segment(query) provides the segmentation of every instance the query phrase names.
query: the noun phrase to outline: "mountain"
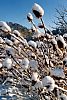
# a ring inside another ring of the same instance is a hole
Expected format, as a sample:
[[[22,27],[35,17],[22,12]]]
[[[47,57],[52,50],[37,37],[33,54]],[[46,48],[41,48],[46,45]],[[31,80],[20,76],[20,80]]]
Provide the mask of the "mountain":
[[[19,24],[11,22],[7,22],[7,23],[11,28],[13,30],[18,30],[21,34],[23,36],[26,38],[30,36],[32,34],[28,31],[30,30],[25,27]]]

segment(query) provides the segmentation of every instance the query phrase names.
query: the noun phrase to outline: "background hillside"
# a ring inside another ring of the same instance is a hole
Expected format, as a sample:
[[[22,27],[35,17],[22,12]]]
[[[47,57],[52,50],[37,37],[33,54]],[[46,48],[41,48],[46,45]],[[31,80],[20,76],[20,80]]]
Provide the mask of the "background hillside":
[[[19,25],[21,24],[11,22],[7,22],[7,23],[11,28],[13,30],[18,30],[21,34],[23,36],[26,38],[30,37],[31,33],[29,32],[29,28],[28,30],[25,26]]]

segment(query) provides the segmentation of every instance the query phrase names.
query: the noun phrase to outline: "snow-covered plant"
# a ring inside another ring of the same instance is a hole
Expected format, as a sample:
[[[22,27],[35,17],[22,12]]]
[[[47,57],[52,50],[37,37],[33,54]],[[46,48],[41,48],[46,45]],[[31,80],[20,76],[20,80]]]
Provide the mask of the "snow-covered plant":
[[[63,37],[60,35],[57,37],[56,36],[57,43],[59,48],[62,49],[60,48],[65,48],[66,46],[66,44]],[[61,45],[60,46],[60,44],[61,44]]]
[[[5,58],[3,62],[3,67],[7,67],[5,68],[10,69],[12,68],[12,59],[10,58]]]
[[[6,89],[0,90],[2,93],[2,95],[8,95],[12,98],[12,97],[16,96],[23,99],[29,98],[29,100],[33,98],[35,100],[55,100],[62,99],[66,100],[67,86],[67,82],[66,84],[67,78],[66,80],[67,71],[66,66],[67,68],[67,48],[66,50],[67,43],[65,39],[63,38],[67,35],[63,36],[58,35],[58,36],[52,34],[52,32],[46,27],[42,18],[44,14],[44,12],[43,8],[39,5],[35,3],[33,7],[32,6],[32,10],[35,16],[41,21],[39,25],[37,27],[33,21],[33,17],[31,13],[28,13],[27,17],[28,21],[32,23],[32,34],[31,39],[28,40],[24,38],[18,30],[12,30],[11,32],[11,29],[7,24],[6,22],[0,21],[0,30],[4,36],[5,37],[1,37],[0,35],[0,77],[0,83],[3,87],[5,84],[5,89],[7,85],[7,92]],[[7,36],[8,34],[9,32],[10,38],[9,40]],[[44,31],[40,30],[41,27],[42,29],[43,27]],[[5,34],[6,32],[7,34]],[[12,100],[14,99],[10,99]]]
[[[53,91],[55,87],[55,82],[53,78],[49,76],[45,76],[42,80],[42,82],[43,86],[47,88],[48,91]]]
[[[27,16],[28,21],[31,22],[33,19],[33,17],[31,13],[28,13]]]
[[[61,78],[65,78],[64,70],[62,68],[56,67],[58,68],[55,68],[50,71],[52,76],[60,77]]]
[[[0,29],[4,31],[5,32],[11,32],[11,28],[8,26],[6,22],[2,21],[0,21]]]
[[[44,11],[42,7],[36,3],[35,3],[32,9],[33,12],[37,18],[41,18],[44,14]]]
[[[20,37],[20,32],[18,30],[14,30],[13,33],[14,34],[18,37],[19,35]]]
[[[29,64],[32,70],[37,70],[38,64],[39,63],[35,60],[30,60],[30,63]]]
[[[36,49],[37,46],[36,42],[35,42],[31,40],[28,42],[29,45]]]
[[[39,80],[38,75],[38,73],[37,72],[33,72],[32,75],[31,81],[32,80],[33,80],[37,82]]]
[[[28,69],[29,65],[29,61],[28,58],[24,58],[21,62],[21,67],[24,69],[22,70]]]

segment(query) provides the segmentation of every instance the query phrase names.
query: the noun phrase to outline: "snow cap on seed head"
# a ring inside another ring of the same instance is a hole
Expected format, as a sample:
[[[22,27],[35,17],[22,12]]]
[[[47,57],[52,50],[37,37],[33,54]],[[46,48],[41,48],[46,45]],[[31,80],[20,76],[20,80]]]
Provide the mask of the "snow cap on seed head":
[[[13,33],[14,34],[18,37],[19,35],[20,37],[20,32],[18,30],[14,30]]]
[[[25,70],[26,68],[27,70],[29,66],[29,62],[28,58],[24,58],[21,63],[21,67]]]
[[[11,32],[11,30],[10,26],[8,26],[6,22],[2,21],[0,21],[0,29],[1,29],[5,32]]]
[[[29,46],[33,46],[31,47],[35,48],[37,47],[37,43],[31,40],[28,42]]]
[[[59,41],[63,44],[63,48],[67,47],[66,46],[66,44],[63,37],[60,35],[57,37],[56,36],[57,43],[59,46],[58,41]]]
[[[37,18],[41,18],[44,14],[44,10],[43,9],[39,4],[35,3],[34,4],[34,5],[32,9],[32,10],[34,14]]]
[[[28,21],[31,22],[33,19],[33,17],[31,13],[28,13],[27,16]]]
[[[55,82],[53,78],[49,76],[45,76],[42,80],[42,83],[45,88],[46,86],[48,91],[53,91],[55,86]]]
[[[11,69],[12,65],[12,59],[10,58],[5,58],[3,62],[3,66],[7,68],[7,69]]]

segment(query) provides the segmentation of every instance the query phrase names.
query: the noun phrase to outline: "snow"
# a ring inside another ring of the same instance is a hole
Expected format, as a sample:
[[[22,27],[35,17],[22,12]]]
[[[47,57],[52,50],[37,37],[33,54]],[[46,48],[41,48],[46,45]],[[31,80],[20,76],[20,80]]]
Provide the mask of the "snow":
[[[13,45],[12,41],[6,38],[4,38],[6,44],[7,43],[9,45]]]
[[[38,73],[37,72],[33,72],[32,75],[32,76],[31,80],[38,81]]]
[[[29,63],[29,62],[28,58],[24,58],[21,62],[21,64],[20,64],[23,69],[28,69]]]
[[[53,36],[47,33],[46,34],[45,36],[49,39],[53,38]]]
[[[57,40],[56,42],[55,38],[54,38],[51,40],[54,45],[57,45]]]
[[[65,38],[67,38],[67,33],[66,33],[62,36]]]
[[[60,96],[61,100],[67,100],[67,96],[65,94],[61,94]]]
[[[17,37],[15,36],[17,35],[13,34],[12,33],[11,40],[15,41],[12,43],[17,44],[19,43],[20,38],[19,40],[15,38]]]
[[[59,39],[63,44],[65,49],[66,44],[63,37],[60,35],[57,37],[56,38],[57,42]]]
[[[43,87],[42,81],[38,80],[34,86],[36,89],[40,88],[44,88]]]
[[[6,67],[8,68],[6,69],[11,69],[12,65],[12,61],[11,58],[5,58],[3,62],[3,66]]]
[[[30,66],[32,70],[36,70],[38,65],[38,62],[35,60],[30,60],[29,66]]]
[[[57,67],[53,69],[51,69],[51,76],[57,76],[55,77],[65,78],[64,70],[61,68]]]
[[[6,47],[6,51],[9,51],[10,54],[14,55],[14,49],[8,46]]]
[[[38,38],[45,35],[42,31],[41,33],[37,28],[36,30],[32,37],[34,38]]]
[[[0,43],[4,43],[4,41],[0,36]]]
[[[44,87],[48,87],[47,89],[48,91],[53,91],[55,86],[55,82],[54,79],[51,77],[50,76],[46,76],[42,79],[42,82]],[[48,86],[49,86],[49,87]]]
[[[66,48],[67,44],[63,37],[60,35],[57,36],[57,37],[52,34],[51,33],[46,27],[46,30],[43,32],[40,31],[38,27],[36,27],[34,22],[32,21],[33,19],[33,15],[32,17],[31,13],[28,13],[27,17],[35,28],[33,26],[33,36],[31,36],[31,40],[27,41],[24,37],[22,37],[20,32],[17,30],[13,30],[10,32],[11,38],[10,40],[6,38],[2,38],[4,37],[8,37],[6,36],[11,30],[9,29],[10,27],[4,22],[0,22],[1,27],[0,28],[2,29],[0,35],[3,35],[1,39],[0,37],[0,44],[1,42],[0,49],[0,75],[1,73],[0,82],[0,87],[4,87],[7,88],[5,92],[4,88],[2,91],[2,96],[4,93],[6,97],[7,93],[6,92],[9,92],[9,96],[13,97],[14,96],[19,96],[26,99],[26,96],[29,96],[30,98],[34,96],[38,96],[39,98],[37,99],[40,99],[40,96],[41,96],[45,97],[43,98],[49,100],[52,98],[54,100],[54,98],[55,96],[57,100],[59,95],[60,100],[63,98],[65,100],[67,99],[67,96],[65,95],[67,91],[66,89],[65,91],[66,87],[67,89],[66,84],[67,86],[66,81],[66,66],[63,66],[67,64],[67,54],[66,56],[67,50],[63,48]],[[35,17],[41,18],[40,20],[42,25],[44,26],[43,21],[41,17],[43,16],[44,12],[44,10],[39,5],[35,3],[32,10],[35,15],[38,15]],[[53,92],[54,89],[57,89],[57,98]],[[56,46],[56,50],[54,50],[51,44],[52,42],[53,46]],[[48,43],[49,43],[49,46],[51,47],[48,47]],[[60,85],[63,84],[63,87]],[[1,88],[0,89],[0,94],[1,92]],[[4,43],[4,45],[1,44]],[[13,42],[11,41],[14,40]],[[11,54],[12,56],[9,55]],[[43,95],[41,95],[42,94],[43,92]],[[48,38],[48,42],[47,41]],[[49,51],[50,49],[50,53]],[[64,56],[63,54],[64,52]],[[62,54],[62,58],[61,56]],[[13,55],[13,59],[12,57]],[[53,78],[54,76],[54,80]],[[34,88],[34,92],[33,90]],[[46,32],[48,33],[45,33]],[[5,57],[2,57],[3,56]]]
[[[29,45],[36,49],[37,46],[36,42],[35,42],[31,40],[28,42]]]
[[[36,41],[38,48],[42,46],[43,44],[43,42],[41,41]]]
[[[28,13],[27,18],[28,16],[30,20],[33,20],[33,17],[31,13]]]
[[[45,55],[46,63],[49,64],[49,60],[47,55]]]
[[[67,57],[63,58],[64,59],[62,60],[67,62]]]
[[[7,32],[11,32],[11,28],[8,26],[6,22],[2,21],[0,21],[0,25],[1,29]]]
[[[17,36],[20,36],[21,35],[19,31],[18,30],[14,30],[13,33],[14,34]]]
[[[0,68],[2,68],[2,63],[0,61]]]
[[[33,10],[38,11],[40,14],[41,15],[43,16],[44,15],[44,11],[42,7],[36,3],[34,3],[34,5],[32,9]]]

